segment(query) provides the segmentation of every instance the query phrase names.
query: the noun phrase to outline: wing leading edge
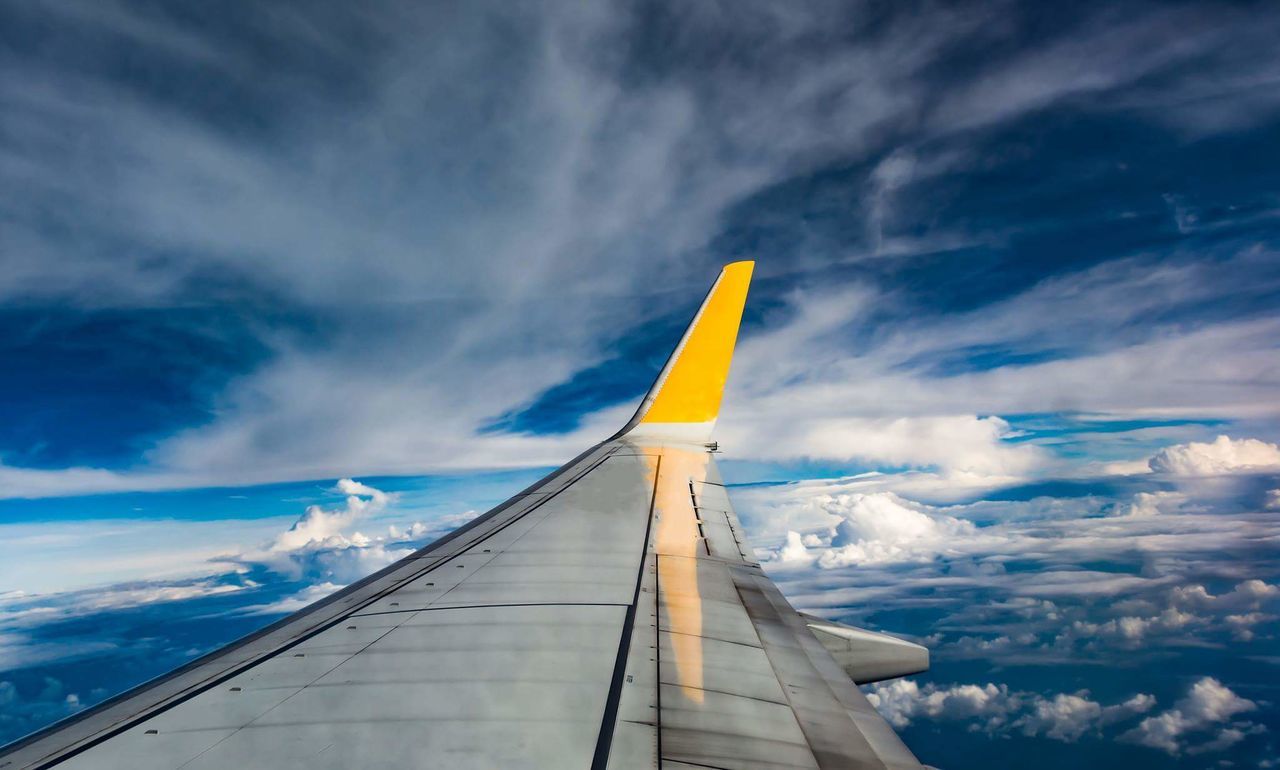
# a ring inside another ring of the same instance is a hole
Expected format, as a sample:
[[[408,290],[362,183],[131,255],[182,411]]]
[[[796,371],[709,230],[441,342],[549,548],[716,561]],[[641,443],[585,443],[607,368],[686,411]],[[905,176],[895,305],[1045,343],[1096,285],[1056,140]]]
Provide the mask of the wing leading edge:
[[[716,421],[753,265],[742,261],[726,266],[634,417],[623,430],[460,530],[313,606],[167,675],[12,745],[0,754],[0,769],[22,768],[439,767],[669,768],[921,768],[852,682],[918,671],[928,655],[915,645],[797,614],[755,561],[707,445]]]

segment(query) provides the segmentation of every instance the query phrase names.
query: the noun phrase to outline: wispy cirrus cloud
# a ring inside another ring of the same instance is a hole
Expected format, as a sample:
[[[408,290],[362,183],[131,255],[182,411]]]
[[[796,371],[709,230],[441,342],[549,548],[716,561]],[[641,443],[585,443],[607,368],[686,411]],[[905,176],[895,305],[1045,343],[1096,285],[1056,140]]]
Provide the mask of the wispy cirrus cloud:
[[[1024,260],[1009,245],[1051,226],[1047,213],[995,220],[952,199],[925,202],[922,185],[944,196],[1020,159],[991,155],[986,142],[1046,110],[1136,111],[1188,131],[1201,108],[1176,98],[1188,66],[1242,79],[1238,60],[1217,50],[1226,37],[1264,62],[1270,16],[1139,5],[1083,11],[1059,37],[1025,39],[1028,10],[1015,3],[980,12],[890,13],[868,26],[868,7],[833,2],[800,9],[601,5],[573,11],[473,5],[466,13],[388,3],[364,10],[328,4],[307,14],[244,7],[213,20],[205,10],[76,3],[8,10],[15,28],[37,30],[61,45],[8,48],[0,95],[9,106],[0,170],[12,184],[1,297],[54,314],[132,313],[225,303],[241,309],[208,338],[239,334],[258,343],[253,358],[222,363],[210,381],[164,395],[192,408],[134,429],[132,453],[102,464],[23,461],[32,443],[0,461],[6,494],[29,496],[464,467],[554,463],[615,428],[648,375],[630,373],[580,410],[580,430],[547,436],[484,429],[611,358],[620,337],[656,325],[669,331],[637,354],[657,367],[716,264],[739,254],[760,256],[759,315],[751,319],[727,410],[741,419],[728,433],[744,455],[954,468],[1015,475],[1041,468],[1050,457],[1011,438],[994,415],[1051,409],[1272,416],[1264,351],[1275,331],[1240,299],[1276,290],[1268,243],[1238,238],[1165,250],[1107,244],[1094,255]],[[1195,235],[1262,209],[1220,217],[1192,195],[1185,204],[1201,212]],[[789,207],[829,204],[853,224],[831,216],[791,216]],[[1241,310],[1188,324],[1228,295]],[[959,68],[972,46],[1004,53]],[[1266,113],[1255,90],[1234,97],[1257,107],[1242,127]],[[1189,361],[1206,362],[1194,384],[1184,376]],[[875,222],[855,223],[867,195]],[[912,200],[942,213],[921,221]],[[1123,221],[1121,209],[1086,216]],[[1210,268],[1196,254],[1226,254]]]

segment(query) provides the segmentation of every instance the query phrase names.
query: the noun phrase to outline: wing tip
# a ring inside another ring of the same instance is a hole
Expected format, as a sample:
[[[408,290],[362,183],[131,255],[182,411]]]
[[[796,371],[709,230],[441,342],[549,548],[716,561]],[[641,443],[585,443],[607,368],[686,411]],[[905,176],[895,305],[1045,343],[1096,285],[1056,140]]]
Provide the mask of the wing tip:
[[[630,434],[668,438],[681,441],[707,441],[717,418],[755,262],[751,260],[740,260],[725,264],[694,318],[633,418],[618,436]]]

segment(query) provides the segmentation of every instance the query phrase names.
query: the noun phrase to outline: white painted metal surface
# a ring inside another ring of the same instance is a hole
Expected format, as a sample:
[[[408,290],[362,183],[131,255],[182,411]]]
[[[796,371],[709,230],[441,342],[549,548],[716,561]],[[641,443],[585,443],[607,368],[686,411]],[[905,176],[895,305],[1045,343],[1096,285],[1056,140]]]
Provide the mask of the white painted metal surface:
[[[728,265],[637,415],[621,433],[444,539],[267,629],[10,747],[0,757],[0,770],[54,767],[91,770],[431,768],[637,768],[759,770],[767,768],[912,769],[921,767],[756,563],[711,455],[700,442],[715,419],[751,271],[750,262]]]
[[[744,768],[919,767],[756,564],[710,454],[698,447],[616,442],[590,452],[532,494],[522,494],[472,530],[415,555],[369,583],[237,649],[207,661],[160,693],[144,691],[0,758],[0,768],[41,767],[145,769],[419,767]]]

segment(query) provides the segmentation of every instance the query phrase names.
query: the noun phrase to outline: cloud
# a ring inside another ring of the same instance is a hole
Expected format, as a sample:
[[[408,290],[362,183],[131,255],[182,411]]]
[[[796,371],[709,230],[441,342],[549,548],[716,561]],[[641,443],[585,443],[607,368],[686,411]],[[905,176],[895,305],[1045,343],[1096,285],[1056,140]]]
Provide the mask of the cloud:
[[[1075,621],[1056,638],[1055,643],[1069,646],[1081,640],[1091,644],[1102,638],[1122,647],[1134,648],[1146,643],[1148,635],[1185,631],[1189,626],[1206,625],[1206,619],[1169,607],[1153,616],[1147,617],[1127,615],[1101,622]]]
[[[313,584],[345,585],[409,555],[414,549],[413,544],[433,535],[442,534],[475,516],[475,512],[445,518],[430,526],[417,521],[404,531],[392,526],[383,534],[368,535],[351,529],[358,523],[380,514],[395,500],[395,496],[348,478],[338,480],[332,491],[346,496],[341,507],[329,508],[310,504],[290,528],[259,548],[222,556],[219,560],[234,564],[263,566],[292,580],[303,580]]]
[[[772,26],[780,17],[822,36],[834,54],[830,21],[850,12],[786,13],[757,5],[712,23],[690,9],[669,8],[681,32],[696,24],[723,45],[762,45],[780,55],[708,68],[695,63],[696,50],[672,51],[663,63],[680,71],[636,82],[635,66],[602,52],[630,52],[647,29],[623,3],[566,13],[549,6],[530,14],[483,2],[458,15],[393,3],[374,11],[330,7],[325,14],[232,14],[225,35],[139,8],[22,14],[57,38],[125,41],[158,59],[156,70],[137,84],[75,57],[12,61],[0,86],[8,104],[6,131],[23,150],[3,165],[8,190],[23,187],[5,243],[14,244],[0,293],[83,308],[182,306],[216,286],[272,309],[270,322],[253,328],[271,352],[265,362],[212,396],[213,420],[157,440],[152,451],[123,470],[84,468],[13,476],[9,495],[125,488],[130,484],[186,485],[332,476],[342,471],[416,472],[426,468],[555,464],[622,424],[603,417],[594,431],[566,438],[485,434],[480,427],[607,358],[615,339],[655,318],[653,309],[697,297],[722,256],[702,252],[728,208],[764,186],[827,160],[873,153],[867,130],[912,102],[888,82],[943,53],[954,28],[903,16],[880,44],[831,58],[787,55],[797,44]],[[146,83],[181,79],[188,72],[215,83],[235,110],[165,97]],[[48,216],[74,211],[76,238],[52,237]],[[248,38],[270,41],[274,65],[264,68]],[[80,153],[58,141],[70,133],[95,137]],[[513,43],[503,30],[513,24],[528,32]],[[680,290],[654,303],[655,285]],[[371,48],[350,43],[365,35],[383,42]],[[91,62],[98,48],[76,45]],[[898,38],[914,41],[905,58]]]
[[[343,585],[327,582],[323,582],[311,585],[298,592],[284,597],[268,604],[252,605],[239,610],[241,614],[256,615],[264,615],[287,614],[296,612],[342,589]]]
[[[1220,435],[1211,443],[1192,442],[1165,448],[1151,458],[1149,462],[1152,471],[1177,476],[1212,476],[1226,474],[1280,470],[1280,446],[1255,439],[1242,439],[1234,440],[1225,435]]]
[[[1082,665],[1177,655],[1274,637],[1280,591],[1273,581],[1274,568],[1256,543],[1280,536],[1280,520],[1198,486],[1168,493],[1153,474],[1084,485],[1092,494],[1079,495],[1080,482],[1064,482],[1063,489],[1080,496],[1043,497],[978,486],[972,496],[997,498],[929,506],[893,490],[897,484],[928,493],[946,477],[911,470],[901,474],[872,473],[853,477],[733,488],[734,503],[766,569],[797,607],[847,622],[930,636],[936,660],[987,660],[993,664]],[[921,612],[931,620],[900,629],[901,613]],[[1134,506],[1155,506],[1158,515],[1131,515]],[[1031,490],[1049,490],[1053,483],[1030,485]]]
[[[1105,707],[1088,697],[1087,690],[1072,694],[1060,693],[1048,697],[1037,693],[1013,691],[1005,684],[960,684],[944,686],[931,683],[921,687],[911,679],[874,684],[867,694],[868,699],[888,722],[900,729],[919,719],[938,721],[971,721],[975,728],[992,733],[1007,733],[1015,730],[1027,736],[1043,736],[1063,742],[1076,742],[1087,732],[1099,731],[1104,727],[1130,719],[1150,710],[1155,705],[1155,697],[1145,694],[1138,694],[1121,703]]]
[[[1156,706],[1156,697],[1141,692],[1119,703],[1105,706],[1091,698],[1088,691],[1048,695],[1014,690],[1003,684],[920,685],[908,679],[872,685],[866,696],[888,722],[900,730],[919,720],[971,722],[973,728],[995,734],[1017,732],[1030,737],[1040,736],[1072,744],[1088,734],[1100,735],[1109,727],[1127,722],[1151,711]],[[1220,751],[1239,742],[1247,735],[1265,731],[1264,727],[1246,721],[1223,726],[1237,715],[1258,709],[1256,703],[1240,697],[1212,677],[1201,677],[1172,709],[1143,719],[1138,725],[1118,735],[1118,739],[1159,749],[1175,755],[1186,751],[1193,754]],[[1190,741],[1204,738],[1211,732],[1214,736],[1195,744]]]
[[[998,415],[1076,410],[1114,417],[1165,415],[1270,415],[1275,409],[1267,394],[1243,384],[1271,376],[1261,352],[1278,331],[1274,317],[1250,318],[1161,335],[1141,324],[1145,313],[1167,312],[1169,301],[1191,305],[1227,290],[1193,256],[1155,265],[1145,258],[1122,259],[1055,276],[1010,297],[965,312],[898,317],[890,324],[878,324],[874,310],[896,300],[865,285],[821,287],[790,294],[776,321],[740,343],[724,410],[734,416],[720,428],[722,444],[743,456],[777,460],[836,459],[874,466],[902,466],[1012,478],[1060,473],[1064,463],[1045,447],[1061,441],[1029,441]],[[1112,472],[1146,470],[1132,459],[1110,461]],[[1190,367],[1212,373],[1191,385],[1182,374]],[[1256,255],[1244,249],[1235,256],[1238,266],[1256,265]],[[1092,442],[1113,441],[1125,432],[1096,432]],[[858,344],[848,343],[847,329],[858,329]]]
[[[127,648],[131,642],[123,638],[118,628],[102,619],[117,616],[130,616],[140,625],[146,623],[138,618],[171,618],[189,607],[234,604],[239,596],[254,596],[262,584],[239,574],[225,572],[216,576],[175,581],[157,580],[138,580],[78,590],[47,593],[17,594],[0,599],[0,671],[17,670],[58,662],[62,663],[113,654]],[[86,618],[96,619],[86,626]]]
[[[644,4],[600,3],[583,10],[477,2],[462,12],[396,2],[221,14],[73,1],[5,10],[19,38],[29,24],[49,45],[9,52],[0,79],[0,172],[5,258],[0,300],[100,321],[103,310],[150,313],[210,305],[231,308],[264,352],[223,380],[194,383],[193,416],[129,442],[133,455],[30,469],[19,452],[1,458],[0,497],[30,497],[455,468],[555,465],[618,427],[677,329],[721,259],[757,254],[761,267],[721,423],[726,456],[773,463],[760,479],[910,468],[908,472],[737,490],[754,541],[777,554],[767,565],[798,604],[916,624],[948,654],[1005,665],[1160,662],[1166,672],[1195,660],[1190,646],[1251,645],[1275,635],[1274,572],[1260,547],[1280,534],[1255,497],[1211,500],[1170,469],[1129,479],[1162,444],[1209,441],[1213,429],[1275,442],[1274,209],[1268,185],[1255,201],[1230,148],[1260,146],[1247,130],[1275,117],[1276,14],[1199,6],[1082,8],[1069,25],[1046,25],[1023,3],[963,12],[942,5],[871,14],[859,3]],[[140,530],[102,538],[97,561],[165,577],[78,602],[76,613],[221,601],[265,613],[289,611],[418,545],[427,529],[387,529],[392,504],[361,488],[268,531],[246,521],[233,545],[204,528],[188,539],[280,589],[174,579],[174,562],[199,563],[222,579],[229,564],[167,545],[142,553]],[[1034,693],[1013,682],[939,694],[938,714],[970,710],[1055,741],[1083,740],[1125,705],[1082,693]],[[548,436],[483,428],[602,367],[601,396],[562,406],[575,429]],[[1247,425],[1167,424],[1158,430],[1027,428],[1029,414],[1079,412],[1134,420],[1215,417]],[[1242,741],[1250,729],[1223,721],[1187,751]],[[58,579],[86,581],[85,561],[65,558]],[[1197,189],[1147,189],[1154,180],[1202,179]],[[35,655],[17,624],[0,644]],[[1173,154],[1211,175],[1169,173]],[[1196,141],[1227,129],[1231,140]]]
[[[1245,733],[1238,727],[1230,727],[1219,730],[1213,739],[1197,745],[1188,746],[1189,741],[1240,714],[1256,710],[1257,703],[1239,696],[1216,679],[1204,676],[1193,684],[1186,696],[1175,704],[1174,708],[1143,720],[1138,726],[1120,736],[1122,740],[1160,749],[1172,755],[1177,755],[1188,749],[1192,753],[1221,750],[1242,739]],[[1254,725],[1246,722],[1241,726],[1252,729]]]
[[[379,512],[385,508],[390,498],[384,492],[344,477],[337,482],[334,490],[347,496],[344,509],[327,510],[317,505],[308,506],[305,512],[287,531],[279,536],[269,549],[274,552],[286,552],[299,550],[314,543],[323,543],[332,539],[342,542],[341,532],[359,519]]]
[[[1181,7],[1157,13],[1106,13],[1093,17],[1085,35],[1073,35],[1025,51],[1007,64],[947,94],[934,119],[952,124],[968,125],[997,118],[1005,113],[1036,109],[1061,98],[1090,103],[1090,96],[1112,94],[1130,78],[1142,78],[1144,73],[1161,72],[1199,51],[1216,48],[1239,33],[1249,46],[1258,44],[1261,30],[1249,31],[1237,27],[1243,19],[1235,14],[1219,14],[1206,7]],[[1169,113],[1158,119],[1177,123],[1189,130],[1220,126],[1201,110],[1185,111],[1167,103]],[[1156,86],[1147,97],[1162,100],[1172,95]],[[1102,102],[1114,108],[1129,102],[1106,99]],[[1224,119],[1228,125],[1247,118],[1233,115]]]
[[[946,561],[951,575],[957,579],[965,562],[984,583],[1007,582],[1012,591],[1033,596],[1114,596],[1156,587],[1167,588],[1171,580],[1160,575],[1066,567],[1073,555],[1083,560],[1124,557],[1136,548],[1150,555],[1183,551],[1211,553],[1214,548],[1248,549],[1250,539],[1234,520],[1197,511],[1155,516],[1131,515],[1132,505],[1118,505],[1103,498],[1036,498],[1020,501],[984,501],[936,507],[913,501],[885,489],[892,486],[892,475],[755,488],[735,497],[770,566],[786,577],[809,564],[821,570]],[[1135,496],[1138,505],[1176,501],[1189,506],[1194,498],[1182,493],[1153,492],[1150,497]],[[1004,562],[1025,557],[1042,563],[1035,572],[1004,575]],[[769,542],[771,537],[786,538],[787,556]],[[1268,520],[1250,524],[1270,532],[1280,523]],[[1242,582],[1239,591],[1268,591],[1254,583]],[[1246,606],[1232,599],[1234,608]],[[908,473],[907,483],[917,483]]]
[[[1065,742],[1074,742],[1080,739],[1086,732],[1129,719],[1148,711],[1155,706],[1155,697],[1148,694],[1138,694],[1122,703],[1104,707],[1087,697],[1087,692],[1072,694],[1060,693],[1050,698],[1038,698],[1034,700],[1031,712],[1020,718],[1015,725],[1027,736],[1044,735],[1049,738]]]
[[[1216,58],[1225,38],[1267,63],[1269,16],[1162,9],[1091,11],[1047,40],[1021,40],[1005,9],[962,14],[942,4],[862,25],[862,8],[833,2],[799,10],[746,2],[732,13],[661,3],[644,15],[627,3],[598,3],[588,12],[475,3],[463,14],[399,3],[274,14],[246,8],[211,25],[141,7],[76,4],[11,12],[54,40],[41,56],[13,53],[0,84],[5,105],[0,170],[9,195],[0,296],[74,313],[186,307],[215,300],[236,308],[264,355],[196,399],[201,419],[146,437],[147,452],[104,467],[24,468],[13,457],[0,471],[0,495],[27,496],[560,462],[616,428],[646,382],[610,382],[570,435],[534,436],[482,429],[616,356],[619,341],[676,325],[725,256],[764,248],[756,316],[743,340],[723,427],[740,457],[815,458],[1009,476],[1038,472],[1054,455],[1016,437],[999,416],[1055,409],[1272,414],[1265,342],[1276,334],[1271,319],[1234,317],[1184,325],[1152,322],[1235,297],[1242,278],[1267,291],[1266,245],[1206,260],[1200,244],[1186,253],[1043,265],[983,271],[1012,283],[973,302],[919,294],[919,287],[965,287],[967,279],[918,273],[947,246],[997,254],[1048,226],[1034,211],[990,221],[965,207],[944,221],[912,221],[902,210],[924,181],[963,197],[1015,153],[988,152],[991,135],[1055,108],[1109,112],[1129,94],[1125,115],[1260,118],[1267,68]],[[844,239],[820,231],[820,219],[777,210],[833,169],[849,177],[833,203]],[[1201,79],[1240,86],[1211,100],[1183,100],[1174,87]],[[144,53],[127,72],[107,65],[120,45]],[[973,58],[974,45],[1004,55]]]
[[[900,679],[892,682],[875,684],[867,695],[869,701],[889,723],[898,728],[904,728],[920,717],[943,720],[959,720],[976,719],[989,731],[1006,725],[1011,714],[1022,708],[1022,696],[1010,692],[1007,686],[988,683],[984,685],[967,684],[945,687],[929,684],[922,688],[913,680]]]
[[[94,613],[165,604],[177,604],[242,594],[257,598],[266,583],[293,581],[341,586],[378,569],[476,517],[476,510],[432,515],[428,520],[402,524],[404,513],[391,510],[400,496],[350,479],[340,479],[329,492],[341,496],[340,504],[311,504],[289,524],[275,518],[205,522],[166,519],[81,521],[65,526],[8,524],[3,540],[9,547],[0,561],[12,569],[2,577],[24,587],[0,594],[0,629],[28,628]],[[46,587],[29,577],[51,564],[81,564],[81,571],[66,571],[61,580]],[[127,579],[117,579],[116,559],[128,561]],[[398,522],[369,530],[367,526],[383,516]],[[274,503],[275,490],[254,498],[263,504]],[[262,538],[256,547],[235,542],[246,537]],[[205,543],[197,549],[185,550],[193,540]]]
[[[216,596],[236,592],[252,586],[252,584],[225,584],[210,580],[201,580],[190,583],[171,585],[142,584],[135,586],[126,585],[105,590],[92,590],[81,592],[84,601],[78,603],[78,608],[95,610],[129,606],[136,606],[155,603],[184,601],[199,597]]]
[[[820,532],[803,535],[795,531],[787,532],[785,545],[769,553],[769,561],[780,566],[795,567],[815,564],[824,570],[859,564],[884,564],[908,561],[930,561],[940,552],[948,550],[952,539],[973,538],[977,530],[972,523],[940,513],[935,509],[908,501],[890,492],[817,494],[804,499],[802,517],[825,524]],[[795,521],[800,517],[793,513],[786,520]]]
[[[50,722],[66,717],[82,709],[84,705],[79,694],[67,691],[63,683],[56,678],[44,676],[38,690],[23,693],[13,681],[0,680],[0,735],[17,737]]]
[[[912,560],[930,560],[937,552],[948,549],[948,540],[954,537],[972,536],[976,530],[973,524],[920,507],[914,507],[907,501],[888,492],[869,494],[847,494],[817,497],[812,504],[838,520],[832,530],[829,548],[823,550],[818,558],[819,566],[826,569],[866,563],[881,563]]]
[[[119,646],[115,641],[98,638],[73,640],[53,640],[36,638],[27,633],[12,633],[0,632],[0,668],[7,671],[27,666],[34,666],[46,664],[56,661],[73,661],[96,655],[100,655],[117,650]]]
[[[1199,584],[1191,584],[1173,589],[1170,600],[1177,606],[1223,610],[1258,610],[1264,602],[1280,598],[1280,587],[1255,578],[1240,582],[1228,592],[1216,595],[1210,594],[1204,586]]]
[[[1224,619],[1227,625],[1231,628],[1233,637],[1237,640],[1247,642],[1256,639],[1255,626],[1276,621],[1279,617],[1273,614],[1257,612],[1227,615]]]
[[[1238,713],[1256,710],[1257,706],[1254,702],[1240,697],[1218,681],[1210,677],[1205,677],[1195,683],[1186,697],[1174,706],[1192,723],[1199,724],[1224,721]]]
[[[806,566],[812,563],[816,557],[810,554],[804,538],[798,533],[794,531],[787,531],[785,544],[772,555],[771,560],[780,564],[788,566]]]
[[[1150,598],[1115,603],[1109,608],[1117,616],[1103,620],[1074,620],[1054,636],[1053,645],[1065,649],[1075,649],[1080,646],[1097,648],[1101,643],[1119,649],[1147,649],[1156,644],[1194,644],[1197,638],[1225,634],[1238,641],[1250,641],[1256,637],[1255,627],[1274,622],[1276,616],[1258,610],[1276,597],[1280,590],[1260,580],[1254,579],[1239,583],[1231,591],[1216,596],[1208,593],[1203,585],[1192,583],[1176,586]]]
[[[996,416],[954,415],[884,418],[859,418],[839,416],[836,411],[806,409],[803,395],[796,393],[789,410],[780,409],[778,403],[754,404],[733,407],[738,416],[721,431],[727,446],[741,446],[747,457],[769,460],[823,459],[854,460],[873,465],[940,469],[944,471],[1010,477],[1025,474],[1045,463],[1048,458],[1039,447],[1006,443],[1011,434],[1008,422]],[[787,390],[781,390],[775,395],[780,399]]]
[[[406,555],[432,539],[475,517],[474,511],[436,517],[428,523],[386,527],[382,534],[366,535],[354,529],[387,512],[398,496],[350,479],[340,479],[331,492],[344,496],[340,504],[308,506],[291,526],[264,520],[279,529],[259,546],[212,555],[201,549],[186,570],[200,572],[198,577],[140,579],[63,591],[7,591],[0,598],[0,671],[22,672],[35,667],[76,666],[89,659],[119,662],[122,671],[113,680],[120,686],[137,683],[127,678],[140,671],[162,672],[161,664],[173,667],[245,631],[257,616],[275,616],[296,611]],[[202,523],[164,521],[164,526],[179,531],[178,539],[202,533]],[[18,728],[0,724],[0,736],[13,735]],[[91,530],[93,543],[112,542]],[[133,521],[120,525],[125,534],[134,530]],[[240,529],[241,535],[261,528]],[[232,628],[232,637],[218,630]]]
[[[1185,499],[1185,495],[1174,492],[1157,491],[1159,492],[1139,492],[1134,495],[1131,503],[1123,509],[1121,515],[1136,517],[1156,516],[1160,514],[1162,505],[1175,505]]]
[[[68,467],[53,469],[24,468],[6,465],[0,457],[0,498],[36,498],[129,491],[139,491],[173,489],[203,485],[206,481],[197,475],[169,472],[143,472],[133,473],[89,467]]]
[[[132,581],[72,591],[43,594],[26,594],[21,592],[0,601],[0,622],[8,627],[41,624],[95,612],[187,601],[195,599],[228,595],[258,587],[253,580],[236,575],[234,581],[228,582],[222,576],[174,581],[153,580]]]

